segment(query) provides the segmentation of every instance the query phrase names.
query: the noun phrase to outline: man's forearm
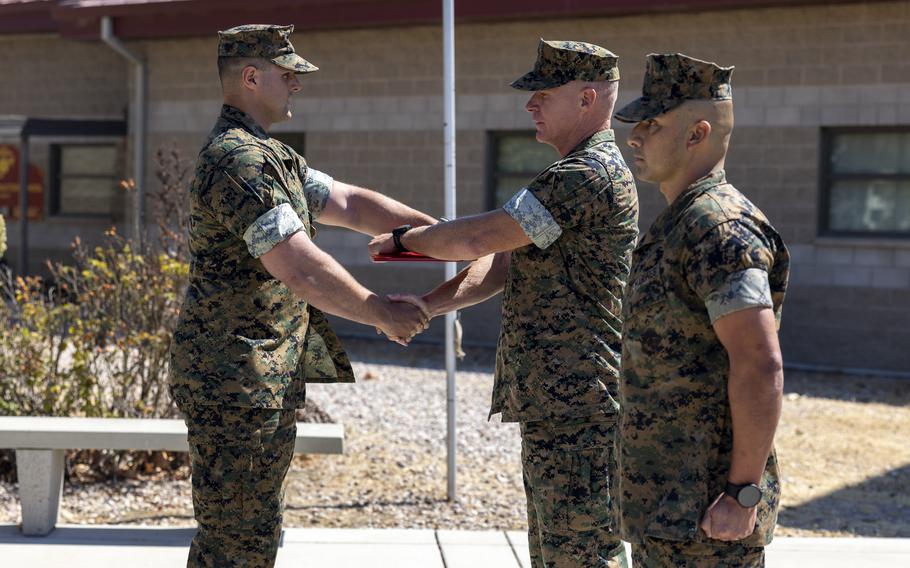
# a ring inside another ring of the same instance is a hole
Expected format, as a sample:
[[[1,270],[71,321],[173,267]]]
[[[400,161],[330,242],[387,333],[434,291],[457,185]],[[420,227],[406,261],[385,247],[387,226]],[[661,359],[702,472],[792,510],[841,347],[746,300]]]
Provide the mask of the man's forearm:
[[[773,441],[780,415],[783,384],[782,358],[777,333],[777,324],[773,310],[763,305],[752,308],[737,310],[720,317],[714,322],[714,329],[728,356],[729,362],[729,372],[727,382],[733,434],[733,447],[729,481],[737,484],[756,483],[761,479]]]
[[[340,188],[348,192],[347,199],[347,206],[349,210],[349,221],[348,228],[369,235],[375,235],[389,232],[396,227],[408,224],[416,227],[435,223],[436,219],[412,208],[400,202],[374,191],[345,184],[341,184]]]
[[[482,257],[474,262],[455,276],[423,296],[433,318],[440,315],[477,304],[499,293],[503,288],[510,258],[509,252]]]
[[[315,266],[310,266],[305,274],[301,274],[290,282],[289,286],[294,293],[315,307],[327,313],[360,323],[376,326],[383,321],[381,298],[357,282],[350,274],[328,254],[323,253]]]
[[[515,221],[502,208],[493,211],[465,217],[431,226],[420,227],[407,232],[400,239],[406,249],[444,260],[474,260],[490,254],[508,251],[527,245],[530,241]]]
[[[473,247],[473,241],[469,238],[465,238],[465,232],[458,226],[464,224],[464,220],[456,220],[446,223],[431,227],[417,227],[406,233],[401,237],[401,242],[407,250],[420,253],[443,260],[473,260],[479,256]]]
[[[363,286],[331,256],[314,245],[304,233],[300,232],[280,244],[260,259],[266,269],[291,289],[296,295],[322,311],[356,322],[375,326],[383,322],[385,304],[381,298]]]
[[[781,410],[783,374],[779,354],[744,363],[731,363],[728,385],[728,397],[731,410],[733,437],[733,447],[729,481],[737,484],[756,483],[760,480],[770,453]]]

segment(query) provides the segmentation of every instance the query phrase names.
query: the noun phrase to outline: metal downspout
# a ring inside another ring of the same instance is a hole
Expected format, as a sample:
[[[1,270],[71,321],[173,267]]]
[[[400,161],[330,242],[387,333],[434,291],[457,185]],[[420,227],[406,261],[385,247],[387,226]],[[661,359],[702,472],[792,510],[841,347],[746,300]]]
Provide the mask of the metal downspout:
[[[27,121],[20,135],[19,180],[20,187],[19,196],[19,220],[20,239],[18,255],[18,264],[19,274],[23,275],[28,275],[28,174],[29,152],[29,135],[27,131]]]
[[[135,184],[135,207],[132,231],[133,237],[137,243],[142,241],[142,230],[145,217],[145,179],[147,148],[147,122],[148,112],[147,89],[147,65],[145,59],[129,50],[118,38],[113,35],[113,25],[110,16],[103,16],[101,22],[101,39],[115,51],[135,65],[135,94],[133,114],[133,177]]]

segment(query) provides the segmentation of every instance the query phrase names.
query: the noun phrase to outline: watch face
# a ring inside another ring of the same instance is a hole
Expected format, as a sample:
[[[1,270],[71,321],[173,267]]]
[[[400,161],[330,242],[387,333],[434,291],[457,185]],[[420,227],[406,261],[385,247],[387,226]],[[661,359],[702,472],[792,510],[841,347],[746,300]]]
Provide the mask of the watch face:
[[[741,488],[737,496],[737,500],[742,507],[751,508],[758,504],[762,495],[760,489],[754,485],[748,485]]]

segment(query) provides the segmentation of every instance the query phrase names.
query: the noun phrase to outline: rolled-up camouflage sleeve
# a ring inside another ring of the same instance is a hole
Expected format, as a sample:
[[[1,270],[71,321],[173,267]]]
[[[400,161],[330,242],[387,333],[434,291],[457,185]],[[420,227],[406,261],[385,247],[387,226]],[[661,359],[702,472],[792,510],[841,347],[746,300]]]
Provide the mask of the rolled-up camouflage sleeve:
[[[518,192],[502,207],[521,227],[530,240],[539,248],[546,249],[562,235],[562,230],[550,213],[526,187]]]
[[[773,308],[768,273],[763,270],[756,268],[750,268],[729,275],[727,281],[705,298],[705,304],[712,324],[722,317],[731,313],[749,308],[762,307]]]
[[[310,213],[313,219],[317,219],[323,211],[329,199],[332,189],[335,180],[329,175],[323,172],[308,167],[304,167],[304,185],[303,189]]]
[[[525,191],[532,196],[542,209],[546,210],[555,225],[559,227],[559,233],[577,226],[586,224],[596,217],[599,211],[606,207],[610,207],[611,181],[597,162],[586,158],[572,158],[558,162],[537,176],[527,187]],[[552,229],[546,234],[556,234],[554,240],[560,236]],[[530,202],[529,198],[525,196],[524,200]]]
[[[760,307],[774,308],[768,279],[774,256],[767,242],[747,224],[740,221],[730,221],[712,229],[693,247],[686,263],[687,282],[704,303],[712,324],[722,317],[741,310]]]
[[[246,148],[227,155],[215,169],[209,184],[202,192],[204,201],[208,204],[212,213],[230,233],[246,242],[252,254],[254,248],[250,247],[251,238],[260,242],[264,234],[272,234],[272,226],[285,232],[294,224],[287,214],[274,212],[292,210],[288,192],[274,164],[256,148]],[[299,219],[294,213],[294,218],[300,223]],[[256,247],[257,252],[262,247]]]
[[[259,217],[244,233],[243,237],[250,253],[254,258],[258,258],[269,251],[276,245],[283,241],[298,231],[303,230],[305,226],[293,208],[289,203],[284,203]]]

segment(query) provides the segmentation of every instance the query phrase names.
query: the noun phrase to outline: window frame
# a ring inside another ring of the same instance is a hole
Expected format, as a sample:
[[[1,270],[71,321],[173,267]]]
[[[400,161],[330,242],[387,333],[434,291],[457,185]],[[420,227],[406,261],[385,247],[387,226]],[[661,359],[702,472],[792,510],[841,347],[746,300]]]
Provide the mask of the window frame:
[[[536,140],[535,129],[507,129],[505,130],[490,130],[486,132],[486,140],[485,189],[485,200],[488,212],[503,207],[496,203],[495,189],[497,180],[500,174],[496,170],[496,166],[499,156],[499,141],[510,136],[521,135],[528,135]],[[528,181],[533,180],[543,169],[528,174]],[[510,172],[505,175],[523,175],[525,172]],[[560,159],[554,155],[554,162]],[[514,188],[516,192],[522,188]]]
[[[49,173],[47,202],[45,208],[46,217],[74,219],[124,221],[127,212],[122,208],[118,211],[116,207],[109,212],[103,213],[98,212],[90,213],[68,213],[60,210],[62,183],[63,174],[62,169],[62,155],[64,147],[109,147],[113,148],[117,157],[115,160],[114,169],[110,177],[114,183],[114,191],[116,192],[120,182],[123,178],[122,173],[118,173],[118,166],[122,166],[121,161],[123,148],[116,142],[111,141],[107,142],[55,142],[49,144],[48,163],[48,169]],[[67,177],[79,179],[108,179],[108,176],[85,174],[76,174]],[[124,199],[124,207],[128,207],[129,199]]]
[[[822,127],[819,157],[819,205],[817,223],[819,237],[853,238],[889,240],[910,240],[910,232],[888,231],[855,231],[830,229],[831,192],[835,183],[839,181],[859,181],[873,179],[910,182],[910,174],[879,174],[861,173],[835,174],[830,166],[830,157],[833,150],[835,138],[839,135],[850,134],[910,134],[910,126],[896,125],[898,126],[855,126]]]
[[[278,140],[297,152],[300,156],[305,157],[305,153],[307,137],[306,131],[298,130],[290,130],[286,131],[278,131],[270,133],[270,136]],[[299,140],[300,147],[299,149],[292,144],[282,138],[295,139]]]

